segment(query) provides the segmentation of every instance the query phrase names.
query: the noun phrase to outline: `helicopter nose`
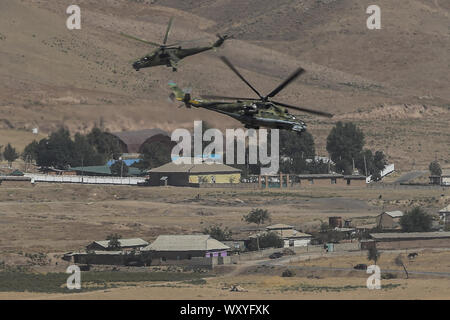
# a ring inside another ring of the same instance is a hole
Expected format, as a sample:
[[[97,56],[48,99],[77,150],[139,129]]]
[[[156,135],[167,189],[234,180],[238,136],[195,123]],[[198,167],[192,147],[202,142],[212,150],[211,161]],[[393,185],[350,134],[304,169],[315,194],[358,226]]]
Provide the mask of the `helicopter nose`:
[[[139,62],[134,62],[132,65],[135,70],[138,71],[139,69],[139,64],[140,66]]]

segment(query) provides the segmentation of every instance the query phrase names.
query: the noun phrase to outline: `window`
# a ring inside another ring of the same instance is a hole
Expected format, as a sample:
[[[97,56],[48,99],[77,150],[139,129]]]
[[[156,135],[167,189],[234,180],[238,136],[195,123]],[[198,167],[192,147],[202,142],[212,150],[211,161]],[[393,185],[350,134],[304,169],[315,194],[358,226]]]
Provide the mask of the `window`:
[[[311,185],[314,184],[314,179],[313,178],[309,178],[308,180],[310,185],[311,183]]]
[[[347,185],[350,185],[351,183],[351,179],[347,179]]]
[[[331,184],[336,184],[337,183],[337,179],[336,178],[332,178],[331,180]]]

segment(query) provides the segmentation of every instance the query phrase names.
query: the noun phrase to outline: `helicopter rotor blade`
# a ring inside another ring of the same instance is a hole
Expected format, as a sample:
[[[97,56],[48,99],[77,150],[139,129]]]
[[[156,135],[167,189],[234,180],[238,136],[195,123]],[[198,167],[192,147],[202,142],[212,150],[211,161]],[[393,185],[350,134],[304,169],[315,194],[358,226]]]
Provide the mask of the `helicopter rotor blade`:
[[[257,98],[252,98],[234,97],[227,96],[209,95],[201,95],[202,98],[207,99],[212,99],[229,100],[243,100],[258,101],[261,99]]]
[[[162,45],[154,42],[153,42],[141,39],[137,37],[126,34],[121,32],[120,34],[125,37],[141,42],[147,44],[154,46],[156,46],[160,47]]]
[[[331,118],[332,117],[334,115],[326,112],[314,110],[302,107],[294,106],[289,104],[273,101],[271,100],[272,103],[283,106],[284,107],[308,113]]]
[[[290,83],[303,73],[306,71],[304,69],[300,67],[278,86],[270,93],[265,97],[266,99],[269,97],[273,97],[279,93],[281,91]]]
[[[245,79],[233,65],[226,57],[222,56],[221,59],[237,76],[253,90],[261,99],[264,99],[262,95]]]
[[[165,46],[167,42],[168,38],[172,25],[174,17],[171,17],[168,24],[166,32],[164,37],[163,44]]]

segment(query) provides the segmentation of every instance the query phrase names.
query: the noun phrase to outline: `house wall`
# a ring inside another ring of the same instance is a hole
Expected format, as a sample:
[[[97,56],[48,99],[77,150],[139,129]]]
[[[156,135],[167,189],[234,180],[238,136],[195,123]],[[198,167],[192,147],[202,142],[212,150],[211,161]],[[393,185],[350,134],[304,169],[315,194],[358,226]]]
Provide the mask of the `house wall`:
[[[284,246],[285,248],[300,247],[307,246],[311,241],[311,239],[293,239],[293,241],[288,239],[285,239],[284,242]],[[292,247],[291,245],[292,243]]]
[[[200,183],[200,181],[199,177],[204,177],[202,178],[206,179],[207,183],[211,183],[213,177],[215,177],[215,183],[231,183],[236,184],[240,183],[241,174],[239,173],[231,173],[227,174],[194,174],[196,175],[191,174],[189,177],[189,183]]]
[[[306,178],[301,178],[299,179],[300,183],[296,183],[302,187],[312,187],[335,186],[339,187],[344,186],[349,186],[362,187],[367,185],[365,179],[350,179],[341,177],[338,177],[334,178],[314,178],[310,179]],[[313,183],[310,183],[312,179]],[[348,181],[350,181],[350,184],[348,184]]]
[[[302,178],[298,181],[300,181],[300,186],[303,187],[327,186],[331,186],[344,185],[344,180],[341,176],[341,178],[337,177],[339,178],[334,178],[336,182],[336,184],[332,183],[332,178],[316,178],[310,179]]]
[[[157,186],[164,185],[164,184],[160,179],[164,176],[168,177],[167,185],[178,186],[188,186],[189,182],[187,173],[168,173],[150,172],[149,177],[149,184],[153,186]]]
[[[390,216],[384,213],[378,216],[377,216],[376,220],[377,226],[378,226],[385,229],[391,229],[395,227],[396,225],[396,224],[393,218]]]

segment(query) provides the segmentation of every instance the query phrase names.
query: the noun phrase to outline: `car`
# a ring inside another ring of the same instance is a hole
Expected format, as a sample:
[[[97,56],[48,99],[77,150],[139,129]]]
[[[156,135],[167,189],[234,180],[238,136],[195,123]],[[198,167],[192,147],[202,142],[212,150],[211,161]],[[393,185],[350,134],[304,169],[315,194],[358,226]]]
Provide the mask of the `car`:
[[[283,253],[281,252],[276,252],[272,254],[268,257],[271,259],[277,259],[282,257],[283,255]]]
[[[354,266],[354,269],[359,270],[367,270],[367,265],[365,264],[356,264],[358,265]]]

